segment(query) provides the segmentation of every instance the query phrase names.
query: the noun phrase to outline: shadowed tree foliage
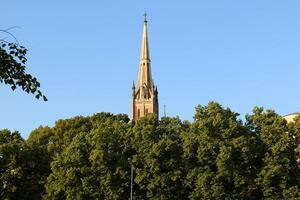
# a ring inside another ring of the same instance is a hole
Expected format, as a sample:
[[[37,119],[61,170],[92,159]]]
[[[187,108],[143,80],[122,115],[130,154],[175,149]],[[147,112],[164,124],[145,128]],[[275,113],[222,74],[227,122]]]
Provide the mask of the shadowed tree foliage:
[[[135,153],[132,158],[135,174],[135,191],[134,195],[136,199],[185,199],[187,195],[183,182],[186,172],[184,163],[182,159],[182,144],[180,134],[188,125],[181,122],[179,118],[163,118],[159,122],[154,114],[150,114],[139,120],[133,129],[132,134],[132,146]]]
[[[31,152],[32,159],[36,168],[36,169],[33,173],[33,178],[32,178],[35,182],[35,184],[39,186],[40,190],[40,198],[45,192],[45,186],[46,180],[50,173],[51,173],[50,164],[52,160],[51,157],[50,151],[48,150],[48,146],[49,146],[51,142],[50,137],[52,132],[51,128],[47,127],[40,127],[31,132],[30,136],[27,140],[27,145]]]
[[[92,123],[89,117],[76,116],[76,117],[64,120],[59,120],[56,122],[54,127],[52,128],[51,137],[49,138],[51,141],[48,146],[48,149],[52,157],[59,155],[72,141],[77,134],[82,132],[87,133],[92,129]]]
[[[259,192],[255,185],[255,179],[260,162],[258,157],[260,150],[259,144],[256,136],[251,134],[243,125],[241,121],[237,119],[238,114],[233,112],[229,109],[224,109],[217,103],[212,102],[205,106],[196,106],[195,120],[191,127],[191,131],[185,135],[183,142],[184,150],[184,157],[186,160],[188,168],[188,174],[186,178],[186,184],[190,189],[189,199],[259,199]]]
[[[294,122],[287,124],[285,120],[273,111],[254,108],[253,113],[246,116],[245,123],[238,119],[238,114],[214,102],[210,102],[207,106],[197,106],[193,122],[182,121],[177,117],[173,118],[165,117],[159,120],[154,114],[149,114],[134,123],[130,122],[128,116],[123,114],[99,113],[86,117],[78,116],[73,118],[57,121],[53,127],[40,127],[34,130],[26,141],[21,138],[19,133],[6,130],[0,131],[0,199],[128,199],[130,195],[130,167],[134,167],[134,199],[193,199],[300,199],[300,167],[296,160],[299,156],[300,116]]]
[[[11,132],[7,130],[2,130],[0,133],[0,189],[1,187],[0,199],[33,199],[31,200],[41,199],[44,192],[44,186],[46,177],[50,174],[49,158],[47,156],[47,151],[44,150],[37,146],[33,146],[26,144],[25,140],[23,140],[18,132]]]
[[[23,179],[24,175],[22,168],[24,164],[24,160],[23,153],[25,143],[18,132],[11,132],[8,130],[0,130],[0,169],[1,173],[0,177],[1,199],[16,199],[21,196],[22,188],[22,184],[21,180]]]
[[[69,145],[54,160],[51,165],[52,173],[48,178],[46,199],[123,199],[128,194],[129,184],[128,180],[130,169],[127,159],[129,155],[126,151],[125,140],[129,126],[127,123],[128,120],[120,115],[116,116],[102,113],[92,117],[96,128],[89,133],[82,132],[78,133]]]
[[[256,182],[262,193],[263,198],[272,200],[277,199],[299,199],[300,195],[300,183],[299,181],[300,175],[296,160],[296,148],[299,144],[299,138],[296,139],[292,129],[291,133],[284,119],[273,111],[271,109],[264,112],[262,108],[255,107],[252,115],[247,116],[247,125],[252,132],[259,137],[260,142],[263,155],[261,159],[262,163],[262,167],[257,175]]]

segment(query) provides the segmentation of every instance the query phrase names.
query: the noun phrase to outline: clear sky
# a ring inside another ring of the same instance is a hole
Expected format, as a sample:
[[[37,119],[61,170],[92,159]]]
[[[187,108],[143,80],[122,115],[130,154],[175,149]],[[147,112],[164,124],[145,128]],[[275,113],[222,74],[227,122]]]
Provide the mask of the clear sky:
[[[12,92],[8,86],[0,85],[0,129],[5,128],[20,131],[25,139],[31,131],[41,125],[53,126],[56,120],[81,115],[85,116],[104,111],[130,114],[130,104],[132,80],[137,80],[143,21],[143,13],[147,11],[148,19],[149,43],[153,77],[159,89],[159,99],[161,114],[165,103],[169,117],[179,115],[181,119],[193,120],[194,108],[197,104],[205,105],[211,100],[216,101],[244,116],[256,105],[276,110],[281,115],[300,110],[299,75],[300,71],[300,0],[222,0],[202,1],[198,0],[182,1],[167,0],[159,1],[134,0],[118,1],[114,0],[106,1],[93,0],[85,1],[66,0],[36,1],[1,0],[0,28],[4,29],[14,26],[21,27],[12,31],[22,45],[28,48],[28,72],[36,76],[41,83],[41,88],[48,98],[48,102],[37,101],[33,96],[19,90]]]

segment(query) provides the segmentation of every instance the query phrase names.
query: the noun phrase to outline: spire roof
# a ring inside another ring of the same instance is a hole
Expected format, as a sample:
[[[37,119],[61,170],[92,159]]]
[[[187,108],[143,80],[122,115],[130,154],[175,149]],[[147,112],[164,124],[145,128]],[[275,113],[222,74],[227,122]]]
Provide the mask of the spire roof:
[[[144,26],[143,31],[142,42],[140,59],[142,60],[147,59],[145,60],[150,60],[149,51],[148,38],[147,25],[147,21],[146,16],[147,16],[145,13],[144,18],[145,16],[144,21]]]
[[[147,23],[146,14],[145,14],[143,31],[142,40],[141,53],[140,62],[139,73],[138,84],[138,88],[144,87],[145,86],[152,91],[152,87],[153,83],[151,71],[151,62],[149,54],[148,38],[147,27]]]

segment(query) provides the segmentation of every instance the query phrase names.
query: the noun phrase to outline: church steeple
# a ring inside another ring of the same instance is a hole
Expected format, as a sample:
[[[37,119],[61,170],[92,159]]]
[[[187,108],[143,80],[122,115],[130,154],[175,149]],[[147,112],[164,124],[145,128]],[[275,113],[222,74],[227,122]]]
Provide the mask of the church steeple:
[[[158,95],[157,86],[156,88],[152,79],[151,67],[151,63],[149,50],[148,37],[147,23],[146,14],[145,15],[142,38],[141,52],[140,57],[139,72],[137,88],[133,86],[132,91],[132,115],[131,117],[134,122],[141,117],[148,113],[156,113],[158,116]]]
[[[143,60],[150,60],[149,51],[148,39],[147,22],[146,16],[148,15],[144,14],[145,18],[144,19],[144,23],[143,32],[142,41],[141,52],[140,59]]]
[[[150,62],[151,63],[149,51],[148,37],[147,24],[146,13],[145,15],[144,24],[142,37],[142,41],[140,57],[140,63],[139,74],[138,87],[143,86],[145,83],[147,86],[151,86],[153,81],[152,80],[151,66]]]

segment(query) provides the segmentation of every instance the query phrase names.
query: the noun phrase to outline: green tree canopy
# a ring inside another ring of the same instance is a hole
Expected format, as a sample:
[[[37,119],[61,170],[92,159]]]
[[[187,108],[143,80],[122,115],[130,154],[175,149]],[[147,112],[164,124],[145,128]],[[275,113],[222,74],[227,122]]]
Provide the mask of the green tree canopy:
[[[48,178],[46,199],[123,199],[128,194],[129,186],[128,180],[130,168],[127,159],[129,155],[126,151],[125,140],[129,125],[125,122],[123,117],[103,113],[92,117],[94,119],[96,128],[87,133],[82,130],[78,132],[70,144],[54,160],[51,165],[52,173]]]
[[[255,179],[257,171],[257,165],[259,165],[259,160],[257,157],[260,151],[255,135],[251,135],[249,131],[244,127],[241,121],[237,119],[238,114],[233,112],[229,109],[224,109],[218,103],[212,102],[205,106],[196,106],[195,120],[191,127],[191,131],[185,135],[184,144],[184,156],[189,167],[186,183],[191,191],[189,195],[190,199],[257,199],[259,196],[255,183]]]
[[[182,147],[181,133],[188,125],[181,122],[179,118],[170,118],[166,117],[159,121],[157,120],[157,116],[150,114],[139,120],[135,126],[134,126],[131,135],[133,152],[132,161],[135,173],[135,198],[140,199],[183,199],[188,195],[184,187],[185,167],[182,157],[183,152]]]
[[[262,156],[261,160],[262,164],[260,171],[257,175],[256,182],[262,193],[265,199],[300,199],[300,184],[299,180],[300,176],[299,166],[297,166],[296,155],[296,146],[295,142],[299,144],[295,139],[295,135],[291,133],[284,119],[273,111],[271,109],[264,112],[262,108],[255,107],[252,115],[247,116],[247,125],[252,133],[258,136],[261,142]]]
[[[22,139],[19,133],[6,130],[0,131],[0,177],[1,199],[58,199],[128,199],[130,194],[130,169],[134,168],[133,187],[134,199],[267,199],[300,199],[300,179],[299,152],[300,117],[296,118],[295,123],[288,123],[280,116],[273,111],[256,107],[251,114],[247,115],[245,122],[241,121],[236,113],[215,102],[211,102],[206,106],[197,106],[193,122],[181,121],[179,117],[164,117],[159,120],[154,114],[149,114],[134,123],[130,122],[128,116],[123,114],[99,113],[88,117],[79,116],[68,119],[58,120],[53,127],[40,127],[34,130],[26,141]]]
[[[27,199],[36,200],[41,199],[44,192],[44,186],[46,177],[49,175],[50,171],[49,160],[47,157],[47,151],[43,151],[37,146],[31,146],[27,145],[25,140],[21,138],[20,134],[17,132],[12,132],[8,130],[1,130],[0,133],[0,186],[1,190],[0,195],[0,199]]]

